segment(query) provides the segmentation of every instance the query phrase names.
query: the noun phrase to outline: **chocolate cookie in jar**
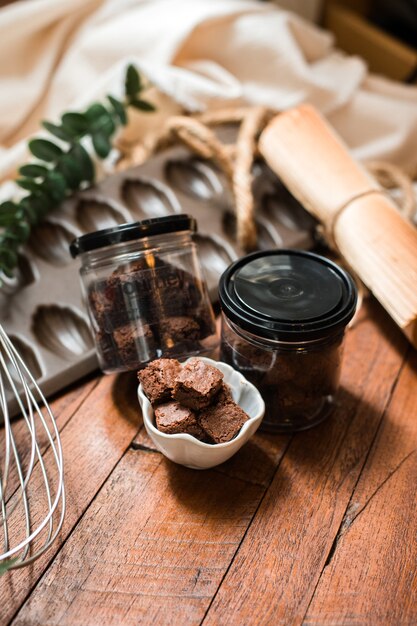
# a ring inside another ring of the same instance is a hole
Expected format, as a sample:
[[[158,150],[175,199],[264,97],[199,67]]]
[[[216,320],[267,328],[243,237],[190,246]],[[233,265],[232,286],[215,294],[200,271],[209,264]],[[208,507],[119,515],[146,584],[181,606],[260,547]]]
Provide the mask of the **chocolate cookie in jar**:
[[[82,286],[101,368],[106,373],[140,369],[154,359],[161,357],[185,358],[192,355],[210,355],[217,346],[217,340],[214,316],[192,236],[197,227],[195,220],[187,215],[176,215],[129,223],[83,235],[75,240],[70,247],[72,257],[80,256]]]
[[[350,275],[333,262],[317,254],[296,250],[270,250],[251,254],[235,262],[225,271],[220,280],[219,293],[222,313],[221,359],[240,371],[257,386],[265,401],[266,411],[261,429],[273,432],[290,432],[310,428],[325,419],[332,409],[339,384],[345,329],[355,312],[357,301],[357,289]]]

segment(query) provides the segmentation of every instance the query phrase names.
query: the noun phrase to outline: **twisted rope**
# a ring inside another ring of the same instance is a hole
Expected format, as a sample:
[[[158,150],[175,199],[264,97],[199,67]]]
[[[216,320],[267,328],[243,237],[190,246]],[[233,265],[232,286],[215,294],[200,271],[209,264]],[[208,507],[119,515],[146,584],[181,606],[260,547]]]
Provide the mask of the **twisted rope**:
[[[212,111],[201,114],[194,117],[184,116],[177,116],[170,118],[155,144],[157,150],[172,144],[174,139],[178,139],[203,158],[210,159],[217,163],[224,173],[233,193],[235,208],[237,228],[236,236],[238,245],[247,252],[256,248],[257,236],[254,218],[254,200],[252,192],[252,168],[254,157],[257,152],[257,139],[260,132],[274,113],[265,107],[258,106]],[[236,143],[232,145],[222,143],[209,127],[240,122]]]
[[[269,121],[277,112],[262,106],[229,108],[205,112],[192,116],[180,115],[169,118],[159,134],[155,137],[151,146],[145,149],[143,145],[127,146],[119,146],[125,155],[118,164],[117,170],[141,164],[154,153],[181,142],[200,157],[214,161],[224,173],[234,198],[237,228],[237,243],[243,251],[256,249],[257,237],[254,215],[254,200],[252,192],[252,167],[254,158],[258,155],[258,136]],[[375,161],[367,163],[367,167],[384,189],[398,188],[401,192],[401,197],[398,203],[400,212],[408,219],[412,220],[416,209],[416,200],[411,178],[397,166],[384,162]],[[219,140],[211,127],[227,124],[240,124],[235,144],[226,144]]]

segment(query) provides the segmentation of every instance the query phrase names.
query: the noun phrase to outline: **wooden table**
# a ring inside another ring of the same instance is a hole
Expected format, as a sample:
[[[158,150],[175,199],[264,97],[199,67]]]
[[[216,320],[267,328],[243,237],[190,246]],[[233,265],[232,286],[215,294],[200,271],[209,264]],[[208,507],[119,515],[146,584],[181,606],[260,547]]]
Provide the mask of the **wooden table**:
[[[0,580],[0,625],[117,625],[158,624],[281,625],[417,625],[417,520],[416,497],[417,471],[417,356],[378,305],[371,300],[361,311],[355,328],[348,333],[339,404],[331,419],[312,430],[292,436],[256,435],[231,461],[210,471],[194,471],[172,464],[154,449],[143,428],[135,396],[135,376],[92,376],[58,396],[52,404],[61,430],[65,459],[68,507],[63,532],[51,550],[32,567],[6,574]]]

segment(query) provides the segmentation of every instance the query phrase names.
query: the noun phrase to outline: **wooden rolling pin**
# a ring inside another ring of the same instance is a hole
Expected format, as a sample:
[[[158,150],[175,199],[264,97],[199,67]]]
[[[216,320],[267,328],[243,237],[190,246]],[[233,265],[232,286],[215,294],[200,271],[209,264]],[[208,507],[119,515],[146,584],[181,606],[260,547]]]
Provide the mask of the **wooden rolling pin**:
[[[343,257],[381,303],[415,347],[417,347],[417,230],[399,214],[393,203],[384,193],[378,184],[364,168],[352,158],[347,148],[322,116],[311,105],[303,105],[276,116],[262,133],[260,140],[260,151],[271,168],[306,209],[322,223],[330,239]]]

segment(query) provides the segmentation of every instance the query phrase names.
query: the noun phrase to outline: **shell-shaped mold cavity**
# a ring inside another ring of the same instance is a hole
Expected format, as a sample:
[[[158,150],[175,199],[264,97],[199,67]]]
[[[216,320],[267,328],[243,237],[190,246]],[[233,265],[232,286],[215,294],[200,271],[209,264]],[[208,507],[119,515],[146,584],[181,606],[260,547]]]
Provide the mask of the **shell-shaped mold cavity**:
[[[17,266],[14,271],[14,275],[10,278],[4,274],[1,275],[1,292],[6,295],[10,296],[27,286],[35,282],[36,278],[35,268],[32,263],[24,254],[18,254]]]
[[[65,265],[71,261],[71,257],[69,251],[69,245],[77,234],[70,232],[64,225],[47,221],[35,227],[32,233],[29,243],[31,250],[39,257],[51,264],[61,266]]]
[[[18,257],[17,269],[19,286],[22,288],[27,286],[33,283],[36,279],[35,269],[31,261],[24,255],[20,254]]]
[[[157,182],[150,182],[138,179],[130,179],[125,181],[122,187],[121,193],[123,201],[130,211],[132,215],[139,219],[161,217],[182,211],[174,195],[171,190]]]
[[[253,186],[255,192],[261,189],[273,189],[279,182],[276,175],[269,167],[264,161],[256,160],[253,164],[252,168]]]
[[[260,250],[266,250],[272,248],[278,247],[282,247],[283,242],[281,237],[275,228],[267,221],[260,218],[256,220],[257,238],[257,245]]]
[[[165,166],[165,175],[170,185],[187,195],[202,200],[210,200],[222,192],[222,185],[217,175],[211,166],[200,160],[191,158],[190,159],[174,160],[168,161]]]
[[[282,240],[278,232],[273,227],[273,226],[261,218],[256,218],[255,223],[257,234],[257,248],[262,250],[282,246]],[[236,217],[231,211],[224,211],[222,222],[224,231],[231,239],[236,240],[236,234],[237,224]]]
[[[312,230],[315,224],[315,220],[283,186],[274,193],[264,195],[261,201],[262,209],[267,218],[277,222],[289,230],[295,231],[304,230]]]
[[[86,198],[78,202],[75,212],[77,222],[84,233],[90,233],[99,230],[116,226],[127,221],[120,211],[103,201]]]
[[[18,336],[10,335],[9,337],[14,347],[32,375],[37,380],[42,377],[42,369],[37,357],[32,347],[24,340]],[[7,367],[13,381],[17,386],[21,385],[20,377],[14,365],[10,359],[6,359],[6,363]],[[25,378],[27,381],[27,377],[25,374]],[[7,387],[10,387],[9,383]]]
[[[235,260],[235,256],[229,251],[222,244],[211,237],[196,233],[193,238],[197,245],[198,249],[198,255],[203,268],[209,291],[217,288],[218,282],[221,275],[228,266]]]
[[[79,357],[89,351],[93,346],[93,340],[87,324],[83,317],[72,309],[68,307],[64,307],[56,305],[41,305],[35,311],[32,322],[32,329],[39,343],[47,349],[61,357],[68,359]]]

